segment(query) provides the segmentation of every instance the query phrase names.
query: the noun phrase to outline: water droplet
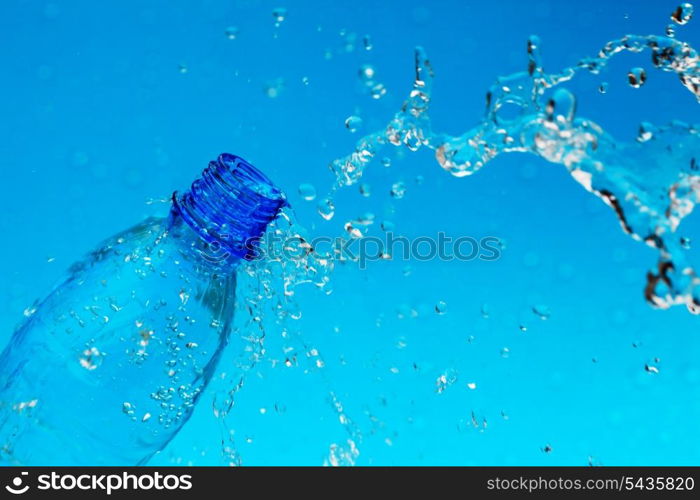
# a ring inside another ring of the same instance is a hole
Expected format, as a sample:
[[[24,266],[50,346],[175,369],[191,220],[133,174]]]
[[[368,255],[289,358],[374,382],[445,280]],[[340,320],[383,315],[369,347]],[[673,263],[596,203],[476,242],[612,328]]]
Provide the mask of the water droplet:
[[[368,226],[373,224],[375,219],[375,218],[374,214],[370,212],[366,212],[357,218],[354,222],[357,224],[364,226]]]
[[[360,194],[364,197],[369,197],[371,194],[371,189],[369,184],[365,183],[364,183],[359,186],[359,190]]]
[[[488,304],[482,304],[481,309],[481,314],[482,318],[487,319],[490,317],[490,308]]]
[[[549,119],[558,121],[571,122],[574,117],[576,109],[576,100],[574,95],[566,89],[560,87],[549,100],[546,107],[546,111]]]
[[[550,444],[546,444],[545,446],[541,448],[542,452],[546,453],[547,454],[551,453],[553,450],[553,449]]]
[[[263,89],[266,95],[270,98],[277,98],[283,90],[284,86],[284,78],[278,78],[271,81],[269,81],[264,85]]]
[[[467,387],[471,390],[475,390],[477,386],[478,385],[474,382],[469,382],[468,384],[467,382]]]
[[[179,73],[182,74],[186,74],[188,71],[188,69],[186,65],[184,64],[179,64],[178,69]]]
[[[32,316],[37,310],[36,304],[31,306],[24,309],[23,314],[27,318]]]
[[[447,310],[447,306],[446,302],[442,301],[439,301],[435,306],[434,308],[436,313],[440,315],[446,314]]]
[[[551,312],[548,306],[541,304],[537,304],[539,305],[534,305],[532,308],[532,312],[536,315],[541,319],[543,320],[547,320],[551,316]]]
[[[673,24],[668,24],[665,30],[666,37],[667,36],[673,38],[675,35],[675,28]]]
[[[629,70],[628,75],[628,81],[630,86],[634,88],[639,88],[645,84],[646,80],[646,73],[644,69],[640,67],[636,67]]]
[[[391,159],[388,157],[383,157],[381,161],[383,167],[388,168],[391,166]]]
[[[390,193],[391,196],[396,199],[400,199],[404,197],[406,191],[406,187],[404,182],[400,181],[395,183],[394,183],[391,188]]]
[[[456,370],[452,369],[448,369],[436,379],[436,393],[440,394],[444,392],[447,388],[455,383],[458,379],[458,374]]]
[[[376,72],[373,66],[368,64],[366,64],[361,66],[358,73],[361,80],[365,82],[371,82],[375,76]]]
[[[371,97],[374,99],[379,99],[385,95],[386,95],[387,91],[385,86],[381,83],[377,83],[371,87]]]
[[[671,15],[671,19],[676,23],[680,25],[684,25],[688,23],[691,19],[693,14],[693,8],[692,4],[688,3],[682,3],[673,11]]]
[[[681,247],[687,250],[689,250],[691,247],[691,239],[687,237],[681,237],[680,240]]]
[[[353,220],[345,223],[344,228],[347,233],[353,238],[361,238],[364,236],[363,235],[362,231],[353,224]]]
[[[151,414],[147,412],[147,413],[144,414],[141,420],[142,422],[146,422],[151,418]]]
[[[81,366],[87,370],[90,371],[94,370],[100,366],[103,360],[103,354],[95,347],[91,347],[91,348],[84,350],[82,356],[79,361]]]
[[[228,26],[225,31],[225,35],[229,40],[233,40],[237,39],[239,32],[239,28],[234,26]]]
[[[393,231],[395,227],[395,225],[392,221],[384,220],[386,221],[382,221],[380,225],[381,229],[385,232]]]
[[[367,51],[371,51],[373,47],[371,39],[369,35],[364,35],[363,40],[363,45],[365,50]]]
[[[279,27],[280,26],[282,22],[284,22],[287,16],[287,9],[283,7],[279,7],[274,9],[273,8],[272,15],[275,22],[275,27]]]
[[[318,212],[321,217],[326,220],[332,219],[335,213],[335,208],[332,198],[325,198],[320,200],[318,204]]]
[[[598,89],[601,94],[606,94],[608,90],[609,85],[607,82],[603,82],[599,85]]]
[[[651,140],[654,136],[654,134],[657,130],[655,126],[650,123],[646,122],[642,122],[639,127],[637,139],[638,142],[645,142]]]
[[[310,81],[308,76],[304,76],[303,78],[302,76],[302,81],[303,85],[308,86]]]
[[[299,185],[298,190],[299,195],[301,196],[303,200],[308,201],[313,201],[316,197],[316,190],[314,186],[308,183],[304,183]]]
[[[124,402],[122,406],[122,409],[123,413],[128,414],[126,415],[132,416],[134,413],[135,408],[134,407],[130,402]]]
[[[357,116],[353,115],[348,117],[345,121],[345,126],[351,133],[355,133],[361,127],[363,122],[361,118]]]
[[[645,364],[645,371],[649,373],[656,374],[660,373],[658,367],[649,364]]]

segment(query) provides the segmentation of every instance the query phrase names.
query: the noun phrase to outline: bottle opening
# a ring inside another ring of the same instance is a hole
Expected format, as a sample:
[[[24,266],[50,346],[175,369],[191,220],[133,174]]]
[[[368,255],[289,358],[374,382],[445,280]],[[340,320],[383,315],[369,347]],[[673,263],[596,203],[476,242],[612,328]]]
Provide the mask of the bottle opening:
[[[201,177],[193,182],[189,190],[180,196],[176,191],[173,195],[173,212],[181,217],[202,238],[209,243],[219,246],[234,257],[250,260],[257,256],[257,245],[267,226],[288,203],[285,196],[266,175],[242,158],[228,153],[223,153],[204,170]]]

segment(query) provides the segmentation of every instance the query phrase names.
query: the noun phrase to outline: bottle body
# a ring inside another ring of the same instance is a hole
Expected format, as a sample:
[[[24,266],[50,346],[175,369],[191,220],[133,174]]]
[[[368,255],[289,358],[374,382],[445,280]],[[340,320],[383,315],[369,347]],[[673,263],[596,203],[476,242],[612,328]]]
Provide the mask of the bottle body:
[[[173,206],[169,217],[150,219],[109,239],[85,259],[72,267],[66,280],[55,288],[15,332],[0,358],[0,461],[7,465],[143,465],[153,454],[163,449],[188,419],[212,375],[232,327],[236,283],[235,270],[240,261],[255,256],[255,243],[286,201],[284,196],[263,174],[239,157],[225,154],[212,163],[182,196],[173,195]]]
[[[0,357],[0,430],[4,445],[2,453],[5,463],[65,465],[74,464],[112,465],[145,463],[152,454],[163,448],[184,424],[212,374],[231,327],[234,308],[235,280],[234,266],[218,267],[197,257],[189,243],[189,228],[176,216],[163,219],[151,219],[110,239],[98,250],[73,267],[68,278],[48,296],[18,330]]]

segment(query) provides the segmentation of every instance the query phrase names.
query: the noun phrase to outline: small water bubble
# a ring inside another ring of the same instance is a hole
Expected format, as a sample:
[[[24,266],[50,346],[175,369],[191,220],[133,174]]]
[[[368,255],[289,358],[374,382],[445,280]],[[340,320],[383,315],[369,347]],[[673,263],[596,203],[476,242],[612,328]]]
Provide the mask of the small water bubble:
[[[602,94],[606,94],[608,90],[609,85],[607,82],[603,82],[599,84],[598,91]]]
[[[673,24],[668,24],[665,30],[666,37],[667,36],[673,38],[675,35],[675,28]]]
[[[680,25],[684,25],[688,23],[691,19],[693,14],[693,8],[692,4],[688,3],[682,3],[673,11],[671,15],[671,19],[676,23]]]
[[[391,165],[391,159],[388,157],[383,157],[381,161],[382,166],[386,168],[389,168]]]
[[[308,86],[309,84],[309,78],[308,76],[304,76],[303,78],[302,76],[302,81],[303,85]]]
[[[560,87],[549,100],[546,107],[549,120],[555,119],[558,121],[564,121],[569,122],[573,120],[576,109],[576,100],[574,95],[566,89]]]
[[[648,122],[642,122],[639,127],[637,139],[638,142],[646,142],[650,140],[654,137],[654,133],[657,131],[655,126]]]
[[[147,413],[144,414],[141,420],[142,422],[146,422],[151,418],[151,414],[147,412]]]
[[[628,81],[630,86],[634,88],[639,88],[645,84],[646,80],[646,73],[644,69],[640,67],[636,67],[629,70],[628,75]]]
[[[320,200],[317,207],[319,215],[324,219],[328,220],[332,219],[335,213],[335,207],[332,198],[325,198]]]
[[[551,312],[548,306],[547,306],[543,304],[539,304],[532,306],[532,312],[536,315],[541,319],[543,320],[547,320],[551,316]]]
[[[365,82],[371,82],[376,75],[376,71],[373,66],[368,64],[363,64],[360,68],[358,72],[360,79]]]
[[[691,239],[687,237],[681,237],[680,240],[681,247],[687,250],[689,250],[691,247]]]
[[[348,117],[345,121],[345,126],[351,133],[355,133],[361,127],[363,122],[361,118],[357,116],[353,115]]]
[[[306,201],[313,201],[316,197],[316,191],[315,187],[311,184],[307,183],[301,183],[298,188],[298,192],[302,199]]]
[[[362,231],[353,224],[353,220],[345,223],[344,228],[347,233],[353,238],[361,238],[364,236],[363,235]]]
[[[377,100],[383,97],[387,92],[386,87],[381,83],[377,83],[371,87],[371,91],[370,93],[372,98]]]
[[[395,227],[395,224],[390,221],[386,220],[381,222],[380,226],[382,230],[382,231],[386,232],[393,231]]]
[[[230,26],[225,29],[225,34],[226,38],[230,40],[234,40],[237,39],[239,32],[239,28],[234,26]]]
[[[436,393],[440,394],[444,392],[447,388],[455,383],[458,379],[458,374],[456,370],[452,369],[448,369],[436,379]]]
[[[405,195],[406,189],[405,182],[400,181],[393,184],[392,185],[390,192],[391,197],[397,199],[402,199]]]
[[[28,318],[35,314],[36,310],[37,312],[37,308],[36,304],[33,305],[28,307],[23,310],[23,315]]]
[[[467,388],[471,390],[475,390],[477,388],[477,384],[474,382],[471,382],[467,383]]]
[[[447,310],[447,303],[443,301],[439,301],[434,307],[435,311],[438,315],[442,315],[446,314]]]
[[[357,34],[349,31],[345,29],[342,29],[339,34],[343,40],[344,44],[344,48],[345,52],[350,53],[355,50],[355,43],[357,38]]]
[[[100,366],[103,360],[103,354],[95,347],[91,347],[91,348],[84,350],[82,356],[79,361],[81,366],[87,370],[90,371],[94,370]]]
[[[647,373],[655,374],[659,374],[659,368],[656,366],[652,364],[646,363],[648,364],[645,364],[644,368]]]
[[[263,88],[266,95],[270,98],[277,98],[280,94],[284,88],[284,78],[278,78],[273,80],[266,82]]]
[[[364,35],[363,38],[363,46],[366,51],[371,51],[373,47],[373,45],[371,39],[369,35]]]
[[[542,452],[546,453],[547,454],[551,453],[553,450],[552,446],[550,444],[546,444],[545,446],[541,448]]]
[[[285,20],[287,16],[287,9],[283,7],[279,7],[274,9],[273,8],[272,15],[275,22],[275,27],[279,27]]]
[[[365,213],[359,216],[354,222],[357,224],[364,226],[368,226],[373,224],[375,219],[375,215],[371,212],[365,212]]]
[[[365,183],[361,184],[360,183],[359,190],[360,194],[364,197],[369,197],[371,194],[371,189],[369,184]]]
[[[482,304],[481,307],[481,314],[482,318],[487,319],[490,317],[490,308],[488,304]]]
[[[408,265],[403,268],[402,273],[405,277],[409,276],[412,274],[412,270],[411,266],[408,266]]]
[[[179,64],[178,69],[179,73],[182,74],[186,74],[188,71],[188,67],[184,64]]]

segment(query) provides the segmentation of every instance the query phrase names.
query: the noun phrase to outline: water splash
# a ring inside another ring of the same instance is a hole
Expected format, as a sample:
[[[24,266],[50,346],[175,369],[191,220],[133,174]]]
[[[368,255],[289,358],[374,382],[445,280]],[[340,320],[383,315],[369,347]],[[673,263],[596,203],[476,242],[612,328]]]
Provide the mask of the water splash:
[[[273,367],[289,368],[305,364],[305,372],[318,374],[325,386],[330,408],[336,414],[345,434],[343,443],[330,445],[328,465],[353,465],[359,453],[358,445],[362,439],[360,431],[345,411],[324,371],[325,362],[319,350],[307,342],[297,325],[301,315],[301,309],[295,299],[299,286],[313,286],[318,292],[326,295],[332,292],[330,279],[334,266],[333,260],[323,257],[313,249],[290,208],[285,208],[274,222],[269,225],[267,234],[261,243],[260,254],[263,258],[245,262],[238,272],[237,303],[236,317],[244,319],[232,333],[230,343],[234,344],[227,352],[238,357],[226,362],[215,384],[212,410],[221,428],[224,459],[231,465],[240,465],[243,461],[237,450],[234,431],[229,425],[229,415],[235,404],[238,392],[243,388],[247,374],[266,357]],[[283,343],[273,354],[269,352],[269,336],[274,336]],[[274,359],[277,352],[283,353],[283,359]]]
[[[644,297],[655,307],[664,308],[684,303],[692,313],[700,313],[700,278],[686,261],[681,239],[676,232],[683,218],[690,214],[700,197],[700,178],[697,154],[700,149],[700,138],[697,127],[679,122],[657,127],[643,123],[637,142],[627,143],[615,139],[594,122],[577,116],[575,95],[562,86],[581,72],[599,74],[613,57],[624,52],[649,52],[654,69],[677,74],[682,84],[700,101],[700,56],[689,44],[668,36],[646,35],[629,35],[607,43],[596,56],[583,59],[576,65],[557,73],[546,73],[541,65],[538,37],[532,36],[527,43],[528,66],[526,71],[499,78],[486,94],[486,113],[481,122],[460,136],[453,136],[432,130],[429,113],[434,73],[425,51],[419,47],[415,50],[415,77],[409,97],[384,129],[360,138],[351,154],[333,161],[329,166],[337,178],[333,190],[357,183],[368,165],[386,145],[403,146],[412,152],[424,147],[434,150],[437,163],[453,176],[464,177],[474,174],[490,161],[503,153],[522,152],[534,154],[550,162],[563,165],[577,182],[612,208],[619,219],[623,230],[636,240],[641,241],[658,250],[659,258],[656,270],[648,274]],[[630,71],[630,84],[640,87],[647,78],[646,71],[636,68]],[[687,21],[687,8],[678,17]]]

